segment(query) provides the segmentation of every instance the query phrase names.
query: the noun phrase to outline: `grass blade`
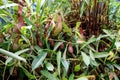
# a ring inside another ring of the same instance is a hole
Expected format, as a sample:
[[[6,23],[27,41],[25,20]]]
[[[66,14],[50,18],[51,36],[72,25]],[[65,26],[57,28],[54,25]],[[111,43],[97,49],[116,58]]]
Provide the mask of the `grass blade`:
[[[29,51],[27,50],[31,50],[29,48],[15,52],[16,55],[19,55],[23,53]],[[5,63],[6,65],[11,61],[12,61],[13,58],[11,57],[9,57],[6,61]]]
[[[8,4],[1,6],[0,5],[0,9],[1,9],[14,6],[18,6],[18,4],[14,3],[10,4]]]
[[[61,54],[60,50],[57,54],[57,67],[59,75],[60,75],[60,66],[61,58]]]
[[[36,78],[35,75],[33,75],[27,70],[22,66],[20,66],[20,67],[28,78],[31,80],[32,80]]]
[[[23,58],[13,53],[6,50],[0,48],[0,53],[2,53],[13,58],[26,62],[26,59]]]
[[[49,79],[47,80],[57,80],[57,78],[56,78],[49,72],[45,70],[42,70],[41,73],[43,75],[47,78]]]

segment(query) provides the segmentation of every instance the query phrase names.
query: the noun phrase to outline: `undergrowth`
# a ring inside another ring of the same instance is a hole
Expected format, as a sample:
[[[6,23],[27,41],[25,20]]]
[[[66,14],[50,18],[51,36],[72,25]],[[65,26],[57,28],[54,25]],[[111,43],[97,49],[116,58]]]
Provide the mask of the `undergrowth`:
[[[0,80],[120,80],[120,67],[119,63],[120,57],[120,32],[119,28],[120,26],[119,13],[119,9],[120,3],[112,0],[7,0],[2,0],[0,3],[0,54]]]

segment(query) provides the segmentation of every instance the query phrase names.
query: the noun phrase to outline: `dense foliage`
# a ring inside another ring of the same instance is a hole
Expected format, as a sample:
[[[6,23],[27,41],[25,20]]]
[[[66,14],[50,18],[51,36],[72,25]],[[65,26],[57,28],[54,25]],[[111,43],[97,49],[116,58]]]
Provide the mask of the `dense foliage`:
[[[120,16],[119,12],[120,2],[113,0],[1,0],[0,3],[0,80],[120,80],[120,65],[119,63],[120,59]]]

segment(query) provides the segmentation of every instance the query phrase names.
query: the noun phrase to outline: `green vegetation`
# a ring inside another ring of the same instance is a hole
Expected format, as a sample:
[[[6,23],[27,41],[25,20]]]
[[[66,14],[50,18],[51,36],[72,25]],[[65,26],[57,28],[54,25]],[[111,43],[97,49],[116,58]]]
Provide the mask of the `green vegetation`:
[[[116,0],[1,0],[0,3],[0,80],[119,80],[120,78],[120,32],[120,2],[116,2]]]

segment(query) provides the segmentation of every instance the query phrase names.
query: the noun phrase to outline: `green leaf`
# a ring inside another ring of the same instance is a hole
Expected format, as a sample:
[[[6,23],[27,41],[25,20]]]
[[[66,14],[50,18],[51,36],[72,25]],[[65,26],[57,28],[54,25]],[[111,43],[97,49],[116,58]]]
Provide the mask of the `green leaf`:
[[[75,66],[74,71],[76,72],[80,71],[80,64],[79,64]]]
[[[57,69],[60,76],[60,68],[61,58],[61,54],[60,50],[57,54]]]
[[[28,38],[26,36],[22,35],[21,34],[22,39],[27,43],[30,44],[30,42]]]
[[[115,48],[115,43],[116,39],[112,39],[112,43],[110,47],[105,51],[108,52],[109,52]]]
[[[2,1],[2,4],[8,4],[8,0],[0,0],[1,3]]]
[[[42,50],[41,49],[37,44],[34,48],[38,51]]]
[[[56,51],[63,42],[60,42],[56,43],[54,48],[53,51]]]
[[[114,79],[115,80],[119,80],[118,76],[115,74]]]
[[[26,59],[19,56],[13,53],[6,50],[0,48],[0,53],[2,53],[8,56],[22,61],[26,62]]]
[[[33,76],[30,72],[29,74],[29,70],[28,72],[24,67],[20,66],[20,67],[28,78],[31,79],[35,79],[36,78],[34,74]]]
[[[115,42],[115,45],[118,50],[120,47],[120,42]]]
[[[21,32],[24,36],[27,32],[27,31],[26,27],[22,26],[24,27],[21,27]]]
[[[32,70],[36,69],[38,67],[42,64],[44,59],[46,58],[47,54],[47,52],[41,51],[39,51],[38,54],[34,59],[32,63]]]
[[[80,27],[81,23],[82,22],[77,22],[75,28],[76,26],[76,30]]]
[[[15,52],[16,55],[19,55],[30,50],[29,48]],[[6,61],[5,63],[6,65],[10,62],[11,62],[13,58],[9,57]]]
[[[34,27],[37,31],[37,29],[34,25],[32,21],[27,18],[27,17],[23,15],[24,19],[24,20],[28,25],[32,25],[32,27]]]
[[[54,67],[51,63],[47,62],[46,61],[46,66],[49,71],[53,71],[54,69]]]
[[[40,4],[40,8],[43,6],[46,1],[47,0],[41,0]]]
[[[26,3],[28,8],[29,8],[32,14],[33,10],[33,9],[31,5],[32,4],[31,1],[27,0],[25,0],[25,4]]]
[[[85,3],[84,1],[83,1],[80,11],[80,18],[81,18],[85,9],[84,7]]]
[[[101,39],[102,38],[108,37],[108,35],[99,35],[96,40],[97,41]]]
[[[85,1],[88,6],[90,1],[89,0],[85,0]]]
[[[58,79],[54,77],[53,74],[52,74],[49,72],[45,70],[42,70],[41,73],[43,75],[47,78],[49,79],[47,80],[56,80]]]
[[[88,56],[83,52],[81,52],[84,63],[88,66],[90,63],[90,57]]]
[[[12,4],[6,4],[2,6],[0,6],[0,10],[1,9],[9,7],[18,6],[18,4],[14,3],[10,3]]]
[[[120,66],[116,64],[113,64],[115,68],[118,68],[116,69],[120,70]]]
[[[97,67],[98,66],[100,65],[94,60],[90,60],[90,64],[91,64]]]
[[[103,29],[103,30],[106,34],[110,36],[111,35],[111,31],[109,30]]]
[[[94,60],[95,60],[95,58],[93,53],[90,49],[89,54],[91,59]]]
[[[38,15],[40,12],[40,4],[41,0],[37,0],[36,12]]]
[[[74,74],[72,74],[69,76],[69,80],[74,80]]]
[[[62,58],[61,60],[64,67],[66,71],[67,73],[69,68],[69,63],[66,59]]]
[[[65,77],[63,77],[62,80],[69,80]]]
[[[88,80],[88,78],[86,77],[81,77],[77,79],[74,80]]]
[[[88,41],[84,43],[80,49],[82,49],[91,43],[96,41],[96,39],[93,35]]]
[[[65,32],[70,36],[72,35],[72,32],[70,28],[63,22],[62,24],[64,29],[62,30]]]
[[[94,54],[94,57],[97,58],[102,58],[110,56],[109,55],[109,53],[107,52],[98,52]]]

